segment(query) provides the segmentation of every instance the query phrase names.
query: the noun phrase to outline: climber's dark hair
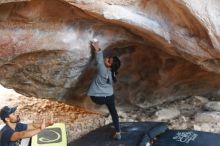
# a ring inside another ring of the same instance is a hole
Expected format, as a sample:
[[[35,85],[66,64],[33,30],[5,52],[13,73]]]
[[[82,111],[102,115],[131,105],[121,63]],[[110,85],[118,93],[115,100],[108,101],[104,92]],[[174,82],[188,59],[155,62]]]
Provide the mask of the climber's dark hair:
[[[120,67],[121,63],[120,59],[116,56],[113,57],[112,67],[111,65],[111,70],[112,78],[114,82],[117,82],[116,76],[118,72],[118,70]]]

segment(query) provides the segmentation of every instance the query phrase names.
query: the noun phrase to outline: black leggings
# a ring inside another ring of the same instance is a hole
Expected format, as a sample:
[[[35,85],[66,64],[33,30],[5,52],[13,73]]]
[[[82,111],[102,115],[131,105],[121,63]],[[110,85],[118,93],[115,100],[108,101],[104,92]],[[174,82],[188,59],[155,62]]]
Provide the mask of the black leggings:
[[[116,132],[120,132],[119,119],[116,109],[114,99],[115,98],[114,95],[110,95],[112,96],[101,97],[91,96],[92,101],[99,105],[106,104],[111,115],[114,126],[116,130]]]

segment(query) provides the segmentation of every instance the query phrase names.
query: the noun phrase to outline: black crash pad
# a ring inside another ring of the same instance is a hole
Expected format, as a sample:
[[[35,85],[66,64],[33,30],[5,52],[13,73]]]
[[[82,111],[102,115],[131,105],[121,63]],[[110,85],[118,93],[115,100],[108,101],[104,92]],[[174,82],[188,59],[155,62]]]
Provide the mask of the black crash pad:
[[[71,142],[67,145],[70,146],[145,146],[148,141],[152,138],[159,135],[164,132],[168,129],[166,124],[161,122],[123,122],[125,123],[120,123],[122,134],[122,139],[118,141],[113,139],[112,136],[114,132],[114,128],[112,124],[107,125],[103,127],[97,129],[91,132],[79,139]]]
[[[190,130],[167,130],[166,132],[160,135],[152,146],[220,146],[220,134],[205,132]]]

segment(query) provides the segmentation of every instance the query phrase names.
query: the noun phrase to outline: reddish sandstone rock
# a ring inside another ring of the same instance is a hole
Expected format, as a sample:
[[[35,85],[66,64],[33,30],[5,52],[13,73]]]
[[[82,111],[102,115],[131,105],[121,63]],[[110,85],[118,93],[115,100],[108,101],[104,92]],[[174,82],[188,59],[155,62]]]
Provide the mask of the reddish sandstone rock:
[[[123,64],[120,70],[118,83],[116,85],[116,93],[119,103],[129,103],[144,107],[162,103],[169,100],[173,100],[183,96],[198,95],[212,95],[217,93],[220,86],[219,51],[220,47],[219,16],[219,10],[220,2],[216,0],[198,2],[193,0],[162,0],[158,1],[150,0],[102,0],[98,2],[91,0],[35,0],[29,1],[21,0],[5,0],[0,2],[0,83],[6,87],[15,89],[18,92],[28,96],[33,96],[41,98],[54,98],[57,100],[62,100],[70,104],[80,104],[86,106],[87,98],[84,98],[90,82],[95,73],[95,64],[89,48],[89,41],[96,37],[100,42],[101,49],[104,49],[106,54],[119,55]]]

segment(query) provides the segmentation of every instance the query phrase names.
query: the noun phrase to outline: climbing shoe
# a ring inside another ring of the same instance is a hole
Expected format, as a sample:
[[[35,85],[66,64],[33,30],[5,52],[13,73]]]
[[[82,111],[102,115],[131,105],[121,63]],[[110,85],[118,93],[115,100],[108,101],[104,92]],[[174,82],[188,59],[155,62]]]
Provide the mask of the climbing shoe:
[[[117,140],[121,140],[121,133],[120,132],[116,132],[113,136],[114,139]]]

